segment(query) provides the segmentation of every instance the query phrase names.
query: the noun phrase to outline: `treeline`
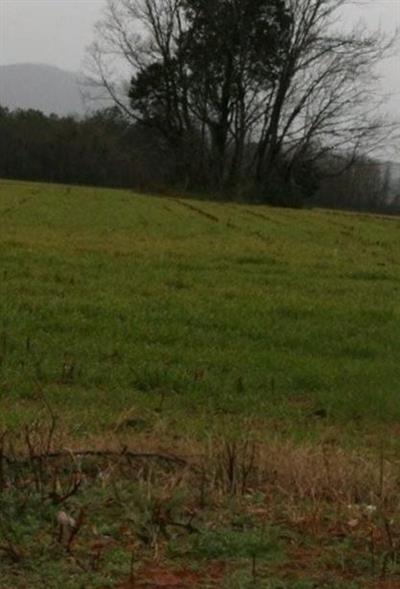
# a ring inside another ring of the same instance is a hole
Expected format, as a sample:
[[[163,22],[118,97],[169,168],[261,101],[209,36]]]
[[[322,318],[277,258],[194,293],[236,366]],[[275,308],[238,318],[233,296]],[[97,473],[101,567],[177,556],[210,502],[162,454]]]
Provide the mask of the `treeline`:
[[[80,120],[70,117],[47,116],[36,110],[18,110],[12,112],[0,106],[0,176],[9,178],[67,183],[122,187],[139,186],[143,179],[143,166],[139,162],[134,150],[131,134],[115,110],[107,110]]]
[[[37,110],[11,111],[0,107],[0,177],[14,179],[125,188],[147,191],[166,192],[170,190],[187,191],[192,189],[173,150],[157,131],[139,123],[128,125],[125,119],[116,108],[105,109],[82,119],[70,117],[47,116]],[[297,169],[298,204],[305,204],[366,211],[395,212],[400,210],[400,182],[397,190],[391,179],[389,170],[370,159],[362,158],[347,166],[344,159],[325,158],[324,162],[317,167],[303,165]],[[228,193],[208,192],[211,198],[227,198],[284,204],[284,188],[276,184],[274,197],[266,198],[264,194]],[[199,179],[197,191],[206,192]]]
[[[165,142],[159,132],[140,123],[129,123],[116,106],[108,108],[87,115],[84,119],[71,116],[61,117],[53,114],[48,116],[37,110],[11,110],[0,106],[0,177],[14,179],[125,188],[164,192],[170,189],[187,189],[185,177],[181,175],[180,165],[176,159],[176,155]]]
[[[37,110],[10,110],[0,106],[0,177],[14,179],[139,189],[164,191],[173,190],[205,192],[217,197],[250,198],[258,202],[266,201],[263,196],[252,193],[251,198],[242,185],[240,191],[233,185],[225,192],[210,184],[204,173],[199,172],[200,137],[193,136],[185,154],[178,152],[160,130],[144,122],[129,122],[117,107],[106,108],[81,118],[71,116],[61,117],[54,114],[48,116]],[[306,195],[310,195],[318,185],[310,168],[298,175],[299,201]],[[283,194],[277,189],[277,199],[283,205]],[[250,144],[246,147],[250,155],[256,148]]]
[[[129,123],[116,106],[90,114],[86,118],[48,116],[37,110],[9,110],[0,106],[0,177],[61,183],[132,188],[143,190],[157,190],[162,192],[170,190],[209,192],[215,197],[227,195],[209,185],[204,176],[194,175],[193,170],[198,167],[196,141],[194,136],[190,146],[192,174],[188,172],[188,158],[178,157],[174,148],[159,130],[150,125],[141,122]],[[299,175],[300,190],[310,195],[317,186],[312,170],[308,169],[303,181]],[[231,197],[248,197],[245,191],[238,193],[232,190]],[[264,198],[253,193],[251,199],[261,202]],[[247,150],[252,151],[253,146],[249,145]]]
[[[365,156],[359,158],[351,164],[343,167],[338,161],[326,161],[324,169],[325,173],[322,177],[317,191],[311,200],[318,206],[379,213],[400,213],[400,181],[399,166],[390,162],[381,162]]]

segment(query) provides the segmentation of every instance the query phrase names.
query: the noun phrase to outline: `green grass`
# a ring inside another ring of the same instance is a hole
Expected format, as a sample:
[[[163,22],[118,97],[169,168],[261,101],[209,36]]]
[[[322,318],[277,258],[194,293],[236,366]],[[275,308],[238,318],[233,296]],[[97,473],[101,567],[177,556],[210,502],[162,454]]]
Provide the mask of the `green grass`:
[[[0,587],[11,588],[118,588],[136,587],[132,574],[149,586],[183,577],[181,587],[245,589],[358,589],[387,587],[380,582],[400,574],[396,549],[400,536],[396,467],[383,459],[398,452],[400,412],[400,219],[324,211],[301,211],[140,195],[130,192],[0,181],[0,431],[9,430],[5,438],[0,435]],[[202,452],[200,466],[179,472],[144,462],[130,467],[121,458],[116,461],[4,461],[3,442],[11,453],[36,442],[35,451],[44,452],[49,438],[42,424],[25,431],[22,427],[41,418],[48,423],[49,414],[57,414],[62,438],[79,445],[115,442],[121,433],[134,449],[146,440],[154,447]],[[362,457],[357,464],[376,464],[376,480],[365,473],[335,499],[317,486],[314,490],[308,451],[290,454],[280,471],[282,487],[274,486],[274,471],[263,470],[262,453],[252,468],[252,439],[263,443],[264,457],[284,439],[315,442],[315,454],[324,457],[325,478],[354,466],[340,454],[340,445],[352,445]],[[57,513],[62,508],[75,517],[85,512],[84,524],[70,553],[57,537]],[[348,503],[363,504],[382,502],[374,520],[349,514]],[[305,490],[290,481],[302,470],[309,468],[311,480]],[[67,495],[77,470],[82,479],[77,492]],[[339,447],[338,459],[331,453],[332,443]],[[235,475],[230,478],[233,454]],[[97,555],[98,542],[105,544]]]
[[[4,181],[0,183],[0,402],[2,425],[15,428],[38,412],[43,394],[77,434],[100,433],[114,426],[122,412],[132,407],[140,414],[162,407],[164,418],[181,433],[201,431],[229,415],[233,421],[245,416],[272,423],[285,433],[304,432],[321,428],[309,414],[322,409],[328,423],[353,430],[388,426],[400,421],[400,220],[325,211],[298,211],[143,196],[131,192],[22,183]]]
[[[0,495],[0,537],[2,541],[0,556],[0,587],[7,589],[43,588],[43,583],[50,589],[92,589],[150,587],[176,586],[188,589],[315,589],[363,589],[363,584],[334,580],[332,571],[334,562],[332,558],[325,563],[316,555],[309,576],[299,579],[281,573],[290,562],[283,545],[288,539],[302,543],[305,539],[296,538],[284,529],[260,523],[248,517],[241,526],[230,510],[238,509],[240,505],[219,505],[220,512],[209,512],[195,518],[195,531],[185,533],[175,524],[188,522],[183,499],[178,495],[164,500],[163,510],[159,512],[157,496],[152,496],[146,485],[120,481],[107,488],[95,489],[89,480],[78,497],[68,503],[68,511],[74,513],[83,506],[85,510],[85,523],[70,554],[58,540],[56,518],[59,507],[38,493],[17,494],[9,490]],[[367,557],[363,572],[366,578],[371,577],[371,557]],[[349,545],[341,557],[350,561],[355,551]],[[133,568],[137,583],[119,584],[129,578]],[[318,567],[325,568],[330,574],[318,579]],[[160,563],[160,558],[154,558],[154,549],[158,554],[164,549],[166,556]],[[14,559],[11,550],[2,547],[12,545],[20,558]],[[166,585],[167,576],[173,574],[175,584]],[[182,586],[176,582],[182,576]],[[327,551],[332,550],[332,546],[326,546]]]

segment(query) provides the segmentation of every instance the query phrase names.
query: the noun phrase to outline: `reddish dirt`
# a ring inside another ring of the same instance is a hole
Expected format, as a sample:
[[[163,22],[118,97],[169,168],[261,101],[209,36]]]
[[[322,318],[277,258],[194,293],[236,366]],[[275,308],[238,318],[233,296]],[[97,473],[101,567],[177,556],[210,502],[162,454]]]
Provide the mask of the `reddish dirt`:
[[[206,578],[211,582],[216,584],[224,577],[226,570],[226,566],[222,563],[214,563],[205,570],[198,572],[186,569],[172,570],[165,566],[161,565],[150,565],[139,572],[134,580],[126,582],[116,587],[116,589],[195,589]]]
[[[320,581],[321,583],[327,579],[335,579],[343,583],[356,581],[365,589],[400,589],[400,576],[393,577],[385,579],[362,577],[354,571],[349,571],[337,570],[333,567],[326,565],[326,571],[321,571],[320,561],[326,554],[326,549],[322,546],[305,549],[306,548],[293,547],[289,548],[290,560],[280,567],[280,573],[288,578],[295,579],[308,579],[313,578],[316,582]]]

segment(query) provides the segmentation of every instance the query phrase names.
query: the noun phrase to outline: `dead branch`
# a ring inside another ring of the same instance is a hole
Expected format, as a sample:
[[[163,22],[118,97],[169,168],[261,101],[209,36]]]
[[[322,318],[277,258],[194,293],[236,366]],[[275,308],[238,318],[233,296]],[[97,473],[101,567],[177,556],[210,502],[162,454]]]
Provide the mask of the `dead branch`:
[[[71,457],[76,458],[82,457],[107,458],[119,458],[123,456],[131,459],[142,460],[156,460],[183,466],[187,466],[187,461],[180,457],[174,455],[151,452],[135,452],[123,447],[122,451],[112,450],[99,450],[83,449],[73,450],[67,449],[45,453],[36,454],[31,450],[28,457],[20,456],[22,457],[3,455],[3,460],[12,465],[21,465],[28,464],[33,461],[41,462],[47,460],[52,460]]]

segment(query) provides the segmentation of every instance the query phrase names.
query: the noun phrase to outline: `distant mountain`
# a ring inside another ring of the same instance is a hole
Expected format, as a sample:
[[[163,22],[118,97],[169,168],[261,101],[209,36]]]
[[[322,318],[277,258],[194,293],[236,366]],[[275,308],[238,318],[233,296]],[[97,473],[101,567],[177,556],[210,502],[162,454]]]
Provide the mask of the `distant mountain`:
[[[85,111],[76,74],[66,71],[54,66],[38,64],[16,64],[14,65],[0,65],[0,105],[7,107],[12,110],[17,108],[40,110],[46,114],[53,114],[64,115],[75,114],[82,115]]]

